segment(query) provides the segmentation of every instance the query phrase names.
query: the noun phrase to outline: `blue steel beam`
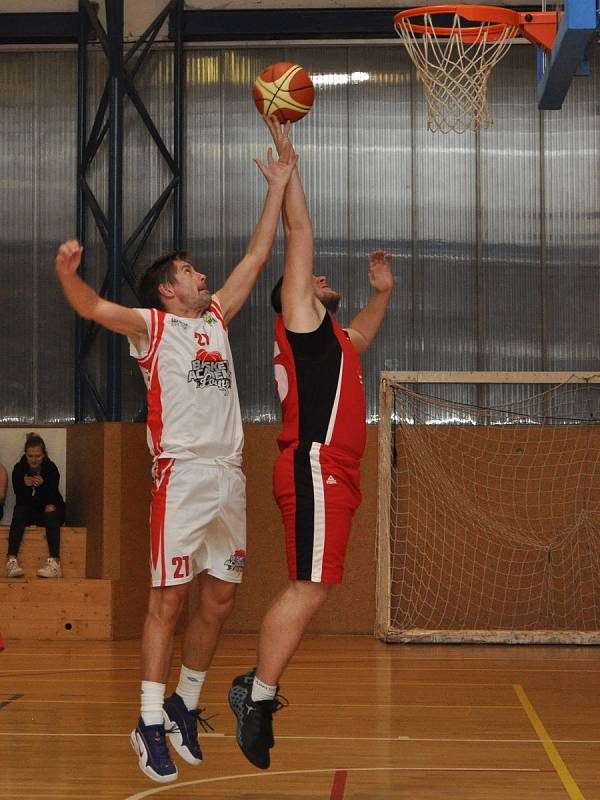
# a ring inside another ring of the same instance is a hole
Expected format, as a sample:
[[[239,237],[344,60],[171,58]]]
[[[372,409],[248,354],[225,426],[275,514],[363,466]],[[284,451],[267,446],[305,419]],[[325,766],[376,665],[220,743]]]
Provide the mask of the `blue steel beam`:
[[[123,111],[124,89],[123,48],[124,10],[123,0],[105,0],[106,8],[109,73],[109,182],[108,195],[109,249],[108,253],[110,280],[107,293],[107,299],[120,305],[121,296],[123,241]],[[121,421],[121,335],[110,331],[107,334],[107,403],[108,421]]]
[[[598,24],[596,0],[572,0],[566,4],[564,16],[561,20],[548,62],[538,85],[537,99],[539,108],[543,110],[557,110],[561,108],[572,80],[585,56],[585,51]]]
[[[0,13],[0,44],[41,43],[77,43],[80,35],[80,21],[78,12],[45,12],[37,13]],[[84,32],[87,39],[90,35],[90,31],[88,27]]]
[[[154,227],[172,195],[176,194],[173,237],[175,246],[180,247],[183,207],[181,199],[182,174],[184,82],[182,21],[183,17],[183,0],[169,0],[161,13],[125,55],[123,37],[123,0],[105,0],[107,27],[104,31],[91,0],[80,0],[80,16],[96,34],[108,62],[108,77],[98,105],[89,136],[85,140],[87,83],[86,76],[86,43],[80,38],[79,103],[79,132],[78,215],[79,229],[85,233],[85,215],[89,210],[107,252],[108,268],[98,294],[116,303],[121,302],[121,288],[125,281],[136,295],[134,267]],[[123,104],[127,97],[131,102],[173,175],[172,179],[128,239],[123,234]],[[178,35],[175,45],[174,137],[175,142],[172,154],[159,133],[134,84],[134,78],[145,62],[161,25],[168,16],[175,17]],[[121,419],[122,382],[121,377],[121,336],[107,332],[106,367],[106,398],[102,396],[85,364],[98,331],[98,325],[83,322],[78,332],[76,375],[76,420],[81,421],[85,416],[84,401],[89,400],[98,419],[116,421]],[[104,138],[108,136],[108,210],[104,212],[87,181],[87,172]]]

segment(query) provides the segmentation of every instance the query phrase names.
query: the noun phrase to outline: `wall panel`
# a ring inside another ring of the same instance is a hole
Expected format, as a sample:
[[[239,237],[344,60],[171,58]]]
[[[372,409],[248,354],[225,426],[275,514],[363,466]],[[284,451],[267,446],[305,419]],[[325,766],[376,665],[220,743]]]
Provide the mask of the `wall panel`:
[[[339,319],[348,322],[369,296],[365,261],[370,250],[380,246],[392,251],[398,289],[373,351],[364,359],[370,422],[377,418],[377,375],[381,369],[595,369],[598,336],[598,227],[600,196],[597,181],[600,141],[596,99],[600,88],[600,60],[594,47],[591,78],[576,80],[561,112],[539,112],[535,106],[534,50],[517,44],[492,75],[488,97],[495,125],[479,134],[449,135],[427,132],[422,88],[400,45],[309,45],[187,49],[186,53],[185,244],[200,267],[217,289],[244,252],[264,199],[264,181],[251,159],[265,154],[269,140],[251,100],[250,88],[255,75],[268,64],[283,59],[301,62],[315,76],[317,99],[313,112],[293,130],[316,234],[315,268],[344,293]],[[73,417],[74,320],[59,293],[51,264],[57,242],[74,231],[75,187],[76,56],[75,52],[0,52],[0,202],[2,250],[1,333],[3,372],[0,396],[3,422],[69,422]],[[275,422],[279,415],[270,368],[273,317],[269,307],[270,288],[282,270],[281,237],[251,299],[230,328],[245,422]],[[126,111],[125,220],[128,235],[165,186],[169,174],[147,133],[130,109]],[[155,51],[138,78],[139,89],[165,139],[172,141],[172,52]],[[144,387],[123,345],[123,419],[134,419],[142,403]],[[98,287],[105,270],[105,254],[90,226],[85,277]],[[138,269],[170,245],[171,218],[167,213],[150,238]],[[89,365],[100,387],[105,384],[105,341],[99,335]],[[89,178],[100,198],[106,199],[106,146]],[[97,97],[106,79],[102,56],[92,54],[90,94]],[[453,399],[482,401],[464,388],[454,391]],[[123,302],[137,302],[126,287]],[[488,399],[503,399],[494,389]]]

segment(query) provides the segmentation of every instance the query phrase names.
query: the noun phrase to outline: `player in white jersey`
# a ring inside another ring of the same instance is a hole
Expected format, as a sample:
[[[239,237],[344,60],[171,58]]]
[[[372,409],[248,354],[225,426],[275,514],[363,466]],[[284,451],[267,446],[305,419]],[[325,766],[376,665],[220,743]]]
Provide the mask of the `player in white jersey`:
[[[69,303],[82,316],[128,337],[131,354],[137,359],[148,389],[148,443],[154,459],[151,516],[151,559],[152,585],[142,639],[142,698],[140,719],[130,738],[143,772],[157,782],[175,781],[178,771],[169,754],[166,737],[188,764],[200,764],[202,757],[197,737],[197,725],[205,723],[198,708],[200,691],[224,623],[232,610],[245,559],[245,480],[240,468],[243,440],[241,416],[226,327],[245,302],[269,258],[276,231],[285,189],[298,159],[291,146],[275,161],[269,149],[267,164],[255,160],[269,185],[264,207],[244,256],[218,291],[211,295],[206,276],[196,270],[184,252],[167,253],[152,264],[139,282],[143,309],[132,309],[104,300],[76,274],[83,249],[74,239],[61,244],[56,259],[57,274]],[[197,612],[189,619],[183,639],[181,673],[176,691],[165,700],[176,623],[186,602],[190,583],[198,575],[200,600]]]

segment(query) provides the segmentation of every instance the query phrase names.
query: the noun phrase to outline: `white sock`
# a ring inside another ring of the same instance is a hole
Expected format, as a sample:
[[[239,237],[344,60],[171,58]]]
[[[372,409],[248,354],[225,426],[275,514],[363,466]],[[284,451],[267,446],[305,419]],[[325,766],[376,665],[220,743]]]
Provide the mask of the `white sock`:
[[[255,702],[274,699],[277,691],[277,686],[271,686],[262,682],[255,675],[253,682],[251,696],[251,700]]]
[[[182,664],[180,674],[179,681],[176,692],[183,700],[188,710],[193,710],[198,708],[200,692],[206,676],[206,672],[196,671],[188,668]]]
[[[166,685],[161,683],[149,681],[142,681],[141,688],[141,716],[145,725],[164,724],[163,707]]]

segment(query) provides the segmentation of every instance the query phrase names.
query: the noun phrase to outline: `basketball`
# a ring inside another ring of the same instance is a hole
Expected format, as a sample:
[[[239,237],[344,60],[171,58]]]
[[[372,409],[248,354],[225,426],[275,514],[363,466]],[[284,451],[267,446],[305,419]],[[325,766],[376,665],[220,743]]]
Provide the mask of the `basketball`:
[[[269,66],[260,73],[253,86],[253,98],[258,111],[263,115],[276,117],[281,124],[287,121],[296,122],[306,115],[311,109],[314,99],[314,87],[310,77],[304,68],[297,64],[289,62],[279,62]]]

